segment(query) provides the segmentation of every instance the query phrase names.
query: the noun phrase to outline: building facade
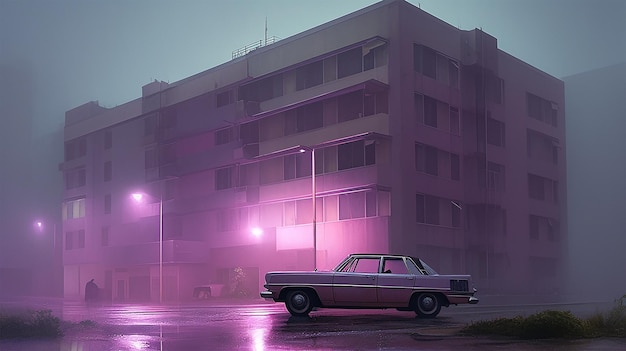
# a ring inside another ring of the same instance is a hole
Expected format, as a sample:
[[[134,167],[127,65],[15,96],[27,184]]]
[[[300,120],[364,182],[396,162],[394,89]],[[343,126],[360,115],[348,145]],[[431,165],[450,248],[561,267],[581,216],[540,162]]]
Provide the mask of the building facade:
[[[566,240],[563,83],[498,49],[497,39],[480,30],[460,30],[402,0],[386,0],[289,38],[256,49],[229,62],[174,83],[155,81],[143,87],[142,97],[109,110],[92,101],[67,112],[65,130],[64,256],[65,296],[79,296],[87,280],[95,278],[108,298],[117,301],[148,300],[182,300],[190,298],[194,286],[209,284],[227,294],[258,294],[265,271],[287,269],[330,269],[350,252],[392,252],[420,256],[442,273],[471,273],[481,291],[492,293],[546,293],[557,289]]]
[[[568,250],[571,270],[569,274],[569,290],[575,293],[572,300],[602,300],[611,301],[624,295],[626,288],[626,258],[624,254],[626,247],[626,142],[623,137],[626,127],[626,116],[622,107],[626,89],[626,61],[618,64],[565,77],[566,109],[568,113],[567,136],[570,141],[567,166],[569,195],[568,217],[570,237]]]

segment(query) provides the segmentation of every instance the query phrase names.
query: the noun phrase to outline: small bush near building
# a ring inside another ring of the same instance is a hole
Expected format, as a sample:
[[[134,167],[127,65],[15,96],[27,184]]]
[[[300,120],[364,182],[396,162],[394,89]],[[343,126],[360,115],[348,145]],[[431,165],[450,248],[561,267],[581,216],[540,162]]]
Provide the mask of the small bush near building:
[[[501,318],[493,320],[475,322],[462,329],[461,333],[465,335],[493,335],[513,337],[528,339],[567,338],[612,337],[626,337],[626,295],[616,301],[616,306],[605,314],[599,313],[587,319],[579,319],[570,312],[549,310],[534,314],[527,317]]]
[[[0,314],[0,339],[19,338],[52,338],[64,335],[61,329],[61,322],[59,318],[52,315],[51,310],[40,310],[32,312],[27,312],[20,314]]]

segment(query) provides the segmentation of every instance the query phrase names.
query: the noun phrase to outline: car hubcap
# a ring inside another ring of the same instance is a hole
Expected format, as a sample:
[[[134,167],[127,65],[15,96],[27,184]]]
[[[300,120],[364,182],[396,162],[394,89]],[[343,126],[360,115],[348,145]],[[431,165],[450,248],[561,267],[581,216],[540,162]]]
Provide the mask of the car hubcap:
[[[424,297],[421,302],[422,310],[425,311],[430,311],[434,308],[435,302],[433,298],[429,296],[425,297]]]
[[[298,294],[298,295],[293,296],[292,301],[295,307],[299,308],[299,309],[304,307],[306,303],[306,298],[302,295]]]

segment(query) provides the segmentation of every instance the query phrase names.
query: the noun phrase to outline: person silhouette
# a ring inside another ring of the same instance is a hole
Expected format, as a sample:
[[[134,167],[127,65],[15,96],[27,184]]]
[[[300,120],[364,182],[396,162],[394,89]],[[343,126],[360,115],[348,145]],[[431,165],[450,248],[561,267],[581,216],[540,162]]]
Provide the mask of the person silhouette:
[[[85,302],[90,303],[97,301],[98,293],[98,287],[93,278],[86,284],[85,289]]]

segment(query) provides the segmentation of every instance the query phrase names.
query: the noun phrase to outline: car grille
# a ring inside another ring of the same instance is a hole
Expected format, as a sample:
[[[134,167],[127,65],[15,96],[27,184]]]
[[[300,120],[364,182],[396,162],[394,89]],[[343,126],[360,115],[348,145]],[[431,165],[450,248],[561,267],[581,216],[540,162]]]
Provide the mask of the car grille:
[[[468,280],[450,280],[450,290],[453,291],[469,291]]]

